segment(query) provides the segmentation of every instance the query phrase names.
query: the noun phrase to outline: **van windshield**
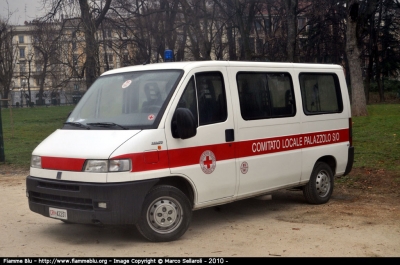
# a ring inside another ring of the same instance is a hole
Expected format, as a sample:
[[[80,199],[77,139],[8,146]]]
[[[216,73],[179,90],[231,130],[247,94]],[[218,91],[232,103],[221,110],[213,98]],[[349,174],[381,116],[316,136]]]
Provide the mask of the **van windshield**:
[[[99,77],[82,98],[68,118],[63,129],[144,129],[155,128],[158,124],[171,96],[176,85],[179,81],[182,75],[182,70],[158,70],[152,71],[127,72]]]

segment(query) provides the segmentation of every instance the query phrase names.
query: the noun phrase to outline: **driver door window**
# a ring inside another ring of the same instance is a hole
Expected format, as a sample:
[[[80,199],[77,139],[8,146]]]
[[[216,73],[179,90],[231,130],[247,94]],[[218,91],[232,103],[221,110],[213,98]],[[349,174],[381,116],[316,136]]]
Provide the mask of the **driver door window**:
[[[222,122],[227,119],[227,110],[225,89],[222,74],[219,72],[207,72],[203,73],[198,73],[193,76],[188,83],[182,96],[178,104],[178,108],[188,108],[196,119],[199,126]]]

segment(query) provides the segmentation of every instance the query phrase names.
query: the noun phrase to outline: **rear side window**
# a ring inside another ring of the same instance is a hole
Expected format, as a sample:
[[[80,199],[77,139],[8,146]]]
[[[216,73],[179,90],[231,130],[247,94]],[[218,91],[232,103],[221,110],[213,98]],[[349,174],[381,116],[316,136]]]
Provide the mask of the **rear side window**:
[[[343,110],[343,106],[341,92],[339,83],[338,78],[336,74],[302,73],[299,77],[303,106],[304,113],[307,115],[323,114],[332,113],[341,113]]]
[[[276,73],[254,72],[239,72],[237,75],[237,83],[239,95],[241,115],[244,120],[252,120],[295,116],[296,110],[292,81],[290,73]]]

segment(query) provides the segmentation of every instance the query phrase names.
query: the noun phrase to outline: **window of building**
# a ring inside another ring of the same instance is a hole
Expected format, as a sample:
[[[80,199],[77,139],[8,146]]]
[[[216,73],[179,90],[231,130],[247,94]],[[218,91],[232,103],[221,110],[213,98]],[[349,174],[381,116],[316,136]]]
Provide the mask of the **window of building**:
[[[251,120],[284,117],[290,117],[296,115],[296,110],[292,80],[289,73],[274,73],[252,72],[239,72],[237,75],[237,84],[238,88],[241,114],[244,120]]]
[[[336,74],[332,74],[306,73],[302,73],[299,77],[301,91],[303,104],[303,109],[305,114],[309,115],[327,113],[339,113],[343,111],[343,106],[342,99],[339,82],[338,78]]]
[[[129,56],[126,52],[126,54],[123,54],[122,57],[122,66],[128,66],[129,64]]]
[[[26,71],[26,67],[25,63],[20,62],[19,66],[20,70],[20,75],[24,75]]]
[[[42,78],[36,78],[35,81],[36,81],[36,85],[39,86],[42,84]]]
[[[36,59],[39,59],[41,56],[41,51],[40,53],[39,49],[35,48],[34,51],[34,55]]]
[[[107,63],[112,64],[113,62],[113,55],[111,54],[104,54],[104,63]]]
[[[264,25],[265,31],[266,33],[270,33],[271,29],[271,20],[269,18],[265,18],[267,19],[264,19]]]
[[[264,52],[263,49],[263,39],[258,38],[257,40],[256,38],[256,53],[260,54]]]
[[[262,28],[261,21],[262,20],[255,20],[254,24],[255,22],[255,28],[258,33]]]
[[[113,30],[110,29],[106,30],[106,37],[112,37],[112,31]]]
[[[19,41],[19,43],[24,43],[24,37],[25,36],[21,35],[19,37],[18,35]]]
[[[248,37],[249,44],[249,48],[252,53],[256,52],[255,51],[255,38],[251,37],[249,39]]]
[[[298,30],[301,31],[305,29],[306,25],[306,18],[304,17],[299,17],[298,20]]]
[[[20,48],[19,50],[20,58],[25,58],[25,48]]]
[[[127,37],[127,30],[128,29],[124,28],[122,30],[122,37]]]

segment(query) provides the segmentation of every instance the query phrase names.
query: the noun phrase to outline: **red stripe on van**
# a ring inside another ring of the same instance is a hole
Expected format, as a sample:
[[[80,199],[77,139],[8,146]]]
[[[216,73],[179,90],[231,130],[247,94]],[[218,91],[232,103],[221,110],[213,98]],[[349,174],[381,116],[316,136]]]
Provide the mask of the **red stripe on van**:
[[[43,169],[61,170],[66,171],[82,171],[82,169],[86,159],[71,158],[51,157],[43,157],[42,155],[41,160],[41,164]]]
[[[148,151],[144,153],[135,153],[122,155],[115,157],[111,158],[114,159],[131,159],[132,165],[132,172],[138,172],[163,169],[169,168],[168,159],[168,151],[158,151],[154,150],[156,151]],[[158,160],[156,163],[155,157],[157,157],[157,153],[158,155]],[[152,159],[147,159],[152,156]]]
[[[169,150],[170,167],[172,168],[186,166],[196,164],[200,164],[200,158],[203,152],[208,150],[213,152],[218,162],[219,161],[226,160],[235,158],[234,147],[234,143],[225,143],[221,144],[212,145],[204,146],[194,147],[179,149],[175,149]]]
[[[132,163],[132,172],[138,172],[163,169],[180,167],[200,164],[200,158],[203,152],[208,150],[213,152],[217,161],[254,156],[300,149],[332,144],[349,141],[349,129],[335,130],[322,132],[302,134],[245,141],[193,147],[160,151],[156,150],[142,153],[136,153],[121,155],[111,159],[131,159]],[[82,171],[85,159],[50,157],[42,157],[42,168],[49,169],[71,171]]]
[[[288,151],[325,145],[332,144],[349,141],[349,136],[348,129],[343,129],[339,130],[335,130],[322,132],[302,134],[298,135],[292,135],[286,136],[261,139],[239,142],[235,143],[236,147],[237,158],[268,154],[272,153]]]

